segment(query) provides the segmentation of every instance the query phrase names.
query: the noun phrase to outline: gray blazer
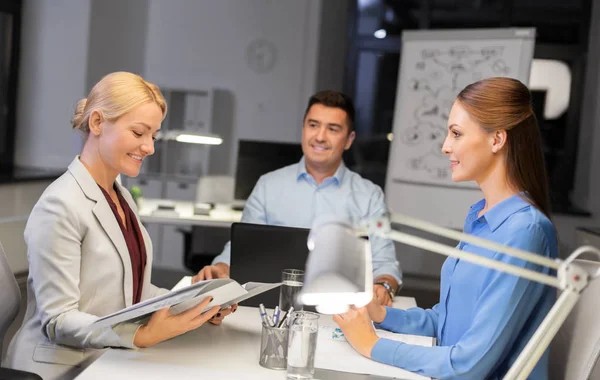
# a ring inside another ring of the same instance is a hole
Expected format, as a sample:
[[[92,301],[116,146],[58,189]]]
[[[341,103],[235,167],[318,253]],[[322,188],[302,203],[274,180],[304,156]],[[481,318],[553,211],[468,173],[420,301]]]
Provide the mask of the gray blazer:
[[[100,317],[132,305],[133,291],[131,263],[126,243],[117,220],[99,187],[77,156],[63,175],[51,184],[44,192],[30,214],[24,233],[29,264],[29,273],[27,287],[27,308],[23,324],[12,340],[8,350],[5,365],[9,367],[38,373],[46,380],[72,378],[102,353],[105,347],[118,347],[135,348],[133,340],[139,324],[125,323],[91,332],[82,332],[83,328]],[[149,235],[137,217],[144,239],[147,255],[142,294],[142,301],[169,291],[151,285],[152,247]],[[118,184],[120,191],[132,210],[137,214],[137,207],[128,191]]]

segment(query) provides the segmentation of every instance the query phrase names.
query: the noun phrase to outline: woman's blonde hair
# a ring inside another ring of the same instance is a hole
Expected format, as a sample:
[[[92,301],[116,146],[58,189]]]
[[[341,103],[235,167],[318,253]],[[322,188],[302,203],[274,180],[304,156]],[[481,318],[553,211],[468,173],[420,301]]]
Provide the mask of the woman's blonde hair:
[[[158,86],[145,80],[141,76],[127,72],[114,72],[103,77],[92,89],[87,98],[82,99],[77,102],[72,123],[73,128],[89,134],[89,117],[94,110],[100,111],[105,119],[112,122],[116,121],[120,117],[141,105],[152,102],[158,105],[162,112],[164,118],[167,112],[167,107],[166,102]]]

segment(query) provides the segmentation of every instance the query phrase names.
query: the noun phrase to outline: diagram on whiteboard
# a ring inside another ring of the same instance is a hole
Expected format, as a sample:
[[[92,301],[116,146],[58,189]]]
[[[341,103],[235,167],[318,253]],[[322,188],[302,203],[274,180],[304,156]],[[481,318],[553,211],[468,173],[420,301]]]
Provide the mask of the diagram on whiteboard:
[[[397,101],[401,101],[400,107],[397,103],[394,125],[395,147],[398,151],[395,166],[399,169],[397,174],[407,180],[429,183],[450,184],[451,173],[448,159],[442,152],[442,146],[447,134],[447,123],[449,114],[457,94],[468,84],[487,77],[500,76],[518,76],[519,62],[509,47],[503,44],[469,43],[446,42],[444,46],[430,47],[425,43],[421,43],[419,47],[405,47],[403,54],[410,53],[410,58],[403,57],[401,78]],[[472,186],[472,184],[458,184],[458,186]]]
[[[404,214],[452,228],[462,228],[466,210],[474,203],[481,199],[481,194],[475,182],[453,182],[449,159],[441,150],[448,132],[448,117],[457,95],[468,84],[490,77],[506,76],[518,79],[527,84],[532,63],[536,31],[532,28],[504,28],[496,29],[428,30],[403,31],[402,44],[394,110],[393,133],[387,170],[385,192],[389,208],[392,212]]]

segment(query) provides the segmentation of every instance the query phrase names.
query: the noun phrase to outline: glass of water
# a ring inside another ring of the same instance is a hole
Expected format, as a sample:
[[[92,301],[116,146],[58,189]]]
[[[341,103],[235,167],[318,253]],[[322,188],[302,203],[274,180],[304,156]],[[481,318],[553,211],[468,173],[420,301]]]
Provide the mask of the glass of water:
[[[282,272],[282,284],[280,288],[279,305],[281,312],[287,312],[292,305],[295,310],[302,310],[302,305],[298,303],[296,299],[302,288],[304,279],[304,271],[296,269],[284,269]]]
[[[314,373],[314,364],[317,340],[319,314],[306,311],[294,311],[290,317],[289,334],[288,340],[287,375],[287,380],[313,379]]]

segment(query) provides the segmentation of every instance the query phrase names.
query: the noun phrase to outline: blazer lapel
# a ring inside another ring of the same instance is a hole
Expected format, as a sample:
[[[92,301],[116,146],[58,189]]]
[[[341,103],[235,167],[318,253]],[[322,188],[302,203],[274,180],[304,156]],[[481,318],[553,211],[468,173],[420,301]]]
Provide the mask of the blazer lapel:
[[[123,288],[126,307],[131,306],[133,301],[133,278],[131,261],[125,239],[117,220],[104,196],[92,176],[81,162],[78,155],[69,166],[69,170],[77,181],[85,195],[97,203],[92,210],[98,221],[110,239],[122,260],[124,277]]]

